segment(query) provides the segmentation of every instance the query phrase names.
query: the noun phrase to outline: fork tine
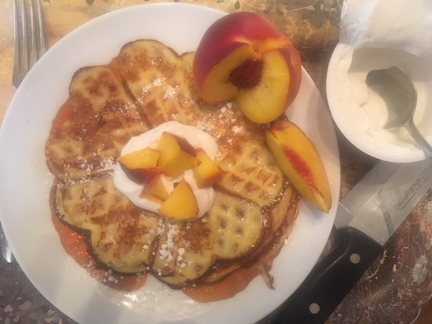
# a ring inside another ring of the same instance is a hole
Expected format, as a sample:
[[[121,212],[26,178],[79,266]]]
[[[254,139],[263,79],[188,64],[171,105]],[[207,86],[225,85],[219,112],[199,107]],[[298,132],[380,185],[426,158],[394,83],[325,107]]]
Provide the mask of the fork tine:
[[[27,47],[28,43],[27,34],[27,20],[25,19],[27,12],[25,4],[25,0],[14,0],[14,27],[15,49],[15,62],[20,69],[28,67],[27,60],[28,62]]]
[[[20,25],[19,21],[17,0],[13,0],[13,7],[14,27],[14,66],[18,66],[20,63],[20,55],[19,55],[21,50],[20,43],[20,33],[19,28],[20,30]]]
[[[21,82],[23,75],[24,58],[23,55],[23,44],[25,43],[24,39],[25,35],[23,25],[24,21],[21,17],[23,16],[22,12],[23,8],[22,0],[18,2],[18,0],[13,0],[14,25],[14,42],[15,46],[14,49],[14,63],[13,80],[13,85],[17,88]]]
[[[39,58],[45,53],[47,48],[45,39],[44,22],[42,9],[41,2],[40,0],[36,0],[37,6],[38,27],[38,31],[39,37],[38,36],[39,42],[39,49],[38,58]]]
[[[38,27],[35,20],[34,9],[34,1],[30,0],[30,4],[28,4],[30,20],[30,30],[31,36],[30,45],[28,49],[30,57],[28,67],[29,69],[35,64],[39,57],[38,58],[38,53],[37,49],[38,45],[36,39],[37,29]]]
[[[21,68],[28,69],[28,36],[27,32],[28,28],[27,19],[27,11],[25,1],[27,0],[22,0],[21,5],[21,33],[22,37],[21,62]]]
[[[15,87],[18,87],[24,77],[31,68],[36,62],[46,51],[46,45],[44,29],[43,14],[40,0],[13,0],[14,18],[14,29],[15,45],[14,66],[13,83]]]

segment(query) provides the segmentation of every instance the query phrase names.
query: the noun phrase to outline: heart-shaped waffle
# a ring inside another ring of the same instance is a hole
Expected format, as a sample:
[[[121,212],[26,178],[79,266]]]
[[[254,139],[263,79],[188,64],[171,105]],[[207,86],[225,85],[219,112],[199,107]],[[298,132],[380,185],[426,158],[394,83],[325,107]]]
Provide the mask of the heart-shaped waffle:
[[[252,266],[271,250],[279,249],[290,230],[298,211],[299,197],[283,176],[265,143],[265,126],[251,123],[233,103],[210,105],[201,99],[195,86],[192,72],[193,52],[179,55],[167,46],[152,40],[139,40],[125,45],[110,65],[84,68],[74,74],[69,91],[69,97],[54,121],[46,146],[47,163],[51,172],[56,176],[53,203],[56,214],[67,225],[86,236],[90,252],[99,264],[116,272],[129,274],[149,272],[172,287],[217,281],[239,268]],[[208,133],[216,140],[219,151],[214,161],[223,172],[222,179],[214,185],[215,200],[211,210],[198,220],[185,222],[171,221],[134,205],[114,187],[112,179],[112,171],[123,147],[130,138],[168,121],[175,121],[196,127]]]

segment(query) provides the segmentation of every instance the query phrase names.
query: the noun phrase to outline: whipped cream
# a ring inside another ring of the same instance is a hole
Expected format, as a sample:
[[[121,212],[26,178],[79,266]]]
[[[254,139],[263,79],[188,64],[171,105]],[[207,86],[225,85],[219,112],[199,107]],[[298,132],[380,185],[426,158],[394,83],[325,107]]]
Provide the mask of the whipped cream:
[[[386,122],[391,117],[386,102],[366,85],[366,77],[369,71],[397,66],[412,79],[417,90],[418,99],[414,121],[423,135],[432,143],[432,100],[430,96],[432,89],[432,0],[367,0],[346,0],[342,9],[340,40],[338,49],[339,62],[331,67],[337,70],[331,72],[334,76],[331,84],[334,102],[332,106],[337,106],[337,112],[334,116],[338,125],[344,133],[350,133],[352,137],[357,139],[357,144],[366,146],[371,150],[367,151],[378,157],[390,155],[394,157],[421,151],[413,138],[405,128],[384,129]]]
[[[214,160],[218,151],[217,143],[210,135],[195,127],[184,125],[178,122],[172,121],[160,125],[138,136],[131,138],[121,152],[121,156],[149,147],[156,149],[159,140],[163,132],[165,131],[183,138],[187,140],[194,148],[202,148],[210,158]],[[115,187],[126,196],[130,199],[130,201],[138,207],[157,213],[161,205],[140,197],[139,196],[144,185],[135,182],[130,179],[123,170],[121,166],[117,163],[114,169],[113,179]],[[214,200],[214,191],[212,186],[204,188],[198,188],[192,170],[190,168],[175,178],[169,178],[161,173],[161,179],[168,193],[172,192],[174,188],[174,184],[184,178],[191,187],[197,200],[199,211],[198,217],[202,216],[212,207]]]

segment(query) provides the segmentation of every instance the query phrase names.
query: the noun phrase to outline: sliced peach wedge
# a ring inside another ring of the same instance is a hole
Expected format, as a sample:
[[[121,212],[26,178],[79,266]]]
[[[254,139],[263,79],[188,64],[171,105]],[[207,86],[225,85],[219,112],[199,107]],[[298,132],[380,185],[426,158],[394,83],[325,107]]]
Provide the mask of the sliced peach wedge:
[[[158,167],[159,171],[169,177],[175,177],[186,170],[193,167],[197,162],[195,148],[185,139],[176,135],[167,132],[163,132],[158,143],[157,149],[160,153],[160,157],[158,163]]]
[[[327,212],[330,210],[332,202],[331,192],[327,176],[321,159],[314,145],[302,130],[290,121],[278,121],[266,131],[266,142],[283,174],[305,199],[318,209]]]
[[[158,151],[148,147],[137,151],[135,151],[120,157],[118,161],[124,171],[129,178],[133,181],[139,183],[143,183],[147,181],[157,173],[157,166],[160,155]]]
[[[300,55],[283,33],[269,21],[258,14],[247,12],[239,12],[227,15],[216,21],[205,33],[197,49],[193,64],[194,77],[200,94],[205,101],[216,103],[231,100],[235,100],[243,112],[251,121],[261,124],[268,123],[278,118],[295,98],[298,92],[301,81],[301,62]]]
[[[189,220],[197,218],[199,211],[198,204],[196,198],[192,189],[188,182],[183,178],[177,185],[162,205],[157,211],[164,217],[174,220]]]

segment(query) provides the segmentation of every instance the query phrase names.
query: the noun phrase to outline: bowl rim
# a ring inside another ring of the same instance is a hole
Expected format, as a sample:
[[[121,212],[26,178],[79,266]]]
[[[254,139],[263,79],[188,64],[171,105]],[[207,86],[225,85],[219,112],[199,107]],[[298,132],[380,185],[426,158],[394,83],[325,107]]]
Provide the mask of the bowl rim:
[[[340,116],[338,110],[340,106],[338,103],[337,92],[338,88],[333,86],[333,85],[337,84],[337,68],[346,51],[352,47],[347,44],[339,42],[336,46],[330,58],[326,76],[326,95],[329,108],[335,124],[348,141],[361,151],[377,159],[389,162],[400,163],[407,163],[420,161],[426,159],[424,152],[419,148],[418,150],[414,151],[395,154],[389,154],[361,140],[344,121]]]

